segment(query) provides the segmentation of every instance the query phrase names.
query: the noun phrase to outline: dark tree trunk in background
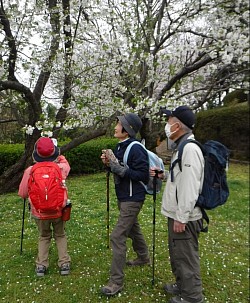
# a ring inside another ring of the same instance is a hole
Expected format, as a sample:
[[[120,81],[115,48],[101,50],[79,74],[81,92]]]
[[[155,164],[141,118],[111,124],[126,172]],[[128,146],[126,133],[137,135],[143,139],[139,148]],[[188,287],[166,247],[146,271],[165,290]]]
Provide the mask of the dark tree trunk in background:
[[[157,123],[150,120],[146,118],[145,118],[141,121],[143,121],[143,125],[141,129],[140,134],[142,139],[145,139],[147,149],[151,150],[151,151],[155,152],[155,149],[160,143],[162,141],[166,138],[164,130],[164,126],[165,126],[164,122],[159,122]]]

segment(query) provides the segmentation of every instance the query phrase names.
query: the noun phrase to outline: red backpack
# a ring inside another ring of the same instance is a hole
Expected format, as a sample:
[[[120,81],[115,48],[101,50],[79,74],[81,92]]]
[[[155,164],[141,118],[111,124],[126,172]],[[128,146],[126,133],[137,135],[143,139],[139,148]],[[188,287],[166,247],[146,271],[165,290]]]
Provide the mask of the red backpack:
[[[41,214],[41,218],[46,219],[46,214],[48,218],[56,218],[61,216],[61,211],[63,207],[65,196],[65,192],[66,190],[63,184],[62,174],[60,168],[56,163],[52,162],[39,162],[34,165],[31,170],[30,177],[28,183],[28,192],[30,200],[37,212]]]

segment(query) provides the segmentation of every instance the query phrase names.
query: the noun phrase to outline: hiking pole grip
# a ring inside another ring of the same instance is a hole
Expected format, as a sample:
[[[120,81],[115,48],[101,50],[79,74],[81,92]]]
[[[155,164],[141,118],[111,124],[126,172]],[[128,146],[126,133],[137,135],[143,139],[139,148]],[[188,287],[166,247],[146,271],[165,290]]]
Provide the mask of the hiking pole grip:
[[[26,200],[24,197],[23,202],[23,208],[22,223],[21,238],[20,250],[20,254],[22,254],[23,241],[24,229],[24,224],[25,210]]]
[[[152,266],[152,285],[156,284],[155,283],[155,249],[155,220],[156,214],[155,216],[156,208],[156,188],[158,173],[158,171],[155,171],[155,175],[153,179],[153,241],[152,239],[153,245],[152,243],[153,249]]]
[[[106,189],[106,198],[107,216],[106,218],[107,222],[106,220],[107,236],[107,248],[109,248],[109,241],[110,243],[109,238],[109,214],[110,202],[109,195],[110,197],[109,188],[110,173],[111,172],[107,170],[106,175],[106,184],[107,188]]]

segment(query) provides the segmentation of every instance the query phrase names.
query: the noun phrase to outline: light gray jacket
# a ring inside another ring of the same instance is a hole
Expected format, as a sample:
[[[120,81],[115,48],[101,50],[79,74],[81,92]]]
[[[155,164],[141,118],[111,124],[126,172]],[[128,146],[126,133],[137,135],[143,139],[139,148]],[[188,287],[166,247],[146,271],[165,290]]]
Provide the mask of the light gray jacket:
[[[171,218],[182,223],[186,223],[189,221],[194,221],[202,218],[202,214],[200,208],[195,206],[198,196],[201,191],[204,177],[204,158],[200,149],[197,144],[186,144],[183,150],[182,161],[182,171],[180,171],[179,165],[176,164],[173,171],[174,175],[174,180],[171,182],[170,174],[167,180],[162,199],[162,207],[161,211],[164,216]],[[176,148],[171,159],[171,163],[177,158],[178,152]],[[184,136],[182,140],[179,143],[186,139],[194,139],[194,135],[192,134],[189,136]]]

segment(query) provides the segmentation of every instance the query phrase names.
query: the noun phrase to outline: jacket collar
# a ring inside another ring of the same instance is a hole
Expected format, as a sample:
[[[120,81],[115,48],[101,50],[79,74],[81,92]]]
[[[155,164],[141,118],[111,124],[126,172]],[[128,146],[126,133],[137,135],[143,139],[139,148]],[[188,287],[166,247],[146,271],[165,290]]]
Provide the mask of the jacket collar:
[[[177,148],[181,142],[182,142],[188,139],[194,139],[194,134],[191,132],[189,132],[183,135],[174,142],[171,146],[171,148],[173,152],[177,150]]]

